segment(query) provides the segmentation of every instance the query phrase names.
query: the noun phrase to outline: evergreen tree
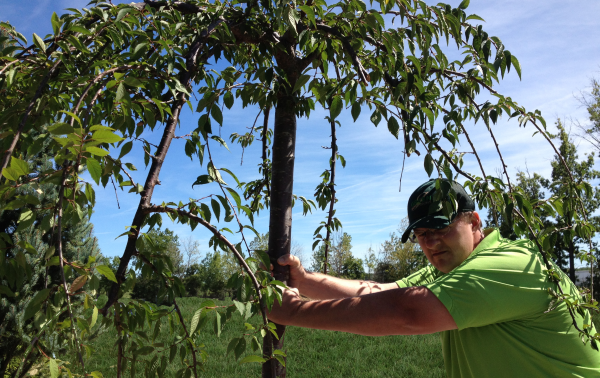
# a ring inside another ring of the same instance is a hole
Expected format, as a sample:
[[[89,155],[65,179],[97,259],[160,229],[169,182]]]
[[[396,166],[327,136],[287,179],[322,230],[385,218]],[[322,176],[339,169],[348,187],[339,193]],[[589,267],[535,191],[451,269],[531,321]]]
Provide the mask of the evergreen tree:
[[[559,151],[572,172],[574,183],[569,185],[570,178],[558,156],[551,162],[552,167],[551,182],[545,182],[545,188],[553,195],[559,197],[563,196],[573,198],[573,193],[571,185],[578,185],[592,182],[600,177],[600,171],[594,170],[594,153],[588,154],[580,162],[575,145],[559,119],[556,124],[559,131],[554,137],[560,144]],[[552,222],[554,227],[559,230],[558,237],[554,246],[554,254],[560,259],[564,255],[568,260],[568,264],[558,265],[564,269],[568,265],[568,274],[572,281],[576,283],[575,270],[575,259],[580,252],[582,245],[586,241],[571,237],[575,232],[570,228],[579,210],[565,205],[563,209],[563,214],[558,216]],[[591,217],[600,206],[600,188],[596,187],[588,191],[586,196],[581,198],[586,212],[597,228],[600,223],[598,217]]]
[[[55,185],[35,185],[38,175],[52,168],[52,161],[48,153],[43,137],[38,137],[41,149],[28,157],[28,164],[31,172],[29,176],[30,182],[23,185],[18,189],[19,193],[27,196],[29,205],[35,215],[27,227],[17,226],[20,211],[10,210],[10,206],[0,211],[0,232],[6,233],[0,264],[5,279],[0,281],[0,335],[0,377],[14,374],[23,356],[39,329],[38,315],[23,322],[23,317],[29,303],[36,292],[60,283],[61,279],[58,256],[54,255],[54,242],[50,237],[54,206],[59,196]],[[93,236],[93,226],[90,222],[87,209],[83,209],[83,219],[64,219],[63,224],[62,241],[64,246],[63,255],[68,261],[87,263],[90,257],[99,258],[100,252],[97,239]],[[64,346],[65,340],[54,338],[43,338],[37,341],[37,346],[47,354],[60,351]],[[40,354],[37,348],[32,348],[25,367],[23,374],[39,360]],[[77,273],[67,265],[65,273],[72,280]],[[33,250],[30,246],[37,250],[37,256],[27,252]]]

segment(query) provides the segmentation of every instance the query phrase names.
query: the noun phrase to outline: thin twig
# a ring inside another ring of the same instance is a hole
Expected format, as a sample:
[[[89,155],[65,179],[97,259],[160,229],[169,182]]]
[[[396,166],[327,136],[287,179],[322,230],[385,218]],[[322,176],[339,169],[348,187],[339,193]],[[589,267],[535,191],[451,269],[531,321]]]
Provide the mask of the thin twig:
[[[111,174],[110,178],[114,188],[117,204],[118,205],[118,209],[120,209],[120,205],[119,203],[117,190],[116,186],[112,177],[112,176]]]
[[[65,291],[69,315],[71,322],[71,329],[74,338],[74,342],[82,369],[85,372],[85,366],[81,351],[81,347],[78,338],[74,320],[70,297],[68,294],[68,289],[66,279],[64,272],[64,261],[62,245],[62,218],[63,212],[62,208],[64,193],[64,189],[66,185],[67,176],[69,171],[69,163],[66,162],[61,181],[61,184],[58,195],[57,212],[57,230],[56,241],[59,258],[60,267],[62,284]]]
[[[232,210],[237,222],[239,226],[239,231],[241,235],[243,241],[248,251],[249,257],[251,254],[250,249],[248,245],[243,232],[243,228],[244,228],[240,221],[237,213],[235,210],[235,208],[231,202],[223,187],[222,183],[217,180],[217,182],[223,194],[230,206]],[[214,165],[214,162],[212,158],[208,141],[207,140],[206,146],[209,157],[210,162]]]

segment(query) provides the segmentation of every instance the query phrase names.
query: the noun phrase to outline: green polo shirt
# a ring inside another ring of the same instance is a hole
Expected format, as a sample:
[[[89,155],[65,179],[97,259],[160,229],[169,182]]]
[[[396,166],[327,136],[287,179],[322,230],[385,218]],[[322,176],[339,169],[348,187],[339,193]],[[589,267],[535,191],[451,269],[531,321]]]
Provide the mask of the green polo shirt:
[[[456,322],[459,329],[441,332],[445,365],[448,376],[453,378],[520,377],[600,377],[600,353],[583,344],[578,332],[573,325],[566,305],[562,301],[554,310],[548,311],[552,298],[547,289],[557,287],[547,278],[546,269],[541,256],[534,244],[528,240],[511,241],[502,238],[497,230],[486,230],[486,236],[464,262],[448,274],[444,274],[433,267],[429,266],[397,282],[400,287],[425,286],[440,299]],[[563,278],[562,288],[574,298],[579,298],[578,290],[563,272],[556,268]],[[585,317],[577,315],[578,326],[583,329],[583,324],[593,324],[587,312]]]

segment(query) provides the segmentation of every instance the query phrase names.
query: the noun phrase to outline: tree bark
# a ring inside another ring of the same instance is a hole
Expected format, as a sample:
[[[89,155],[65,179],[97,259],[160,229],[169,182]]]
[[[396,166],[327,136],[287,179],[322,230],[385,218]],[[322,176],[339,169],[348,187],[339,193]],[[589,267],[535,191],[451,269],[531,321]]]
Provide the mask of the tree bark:
[[[296,120],[293,96],[285,93],[279,93],[275,113],[274,137],[272,150],[271,195],[270,208],[269,241],[268,253],[274,266],[273,274],[275,278],[287,284],[289,277],[289,268],[276,263],[277,258],[290,253],[292,220],[293,181],[296,137]],[[272,359],[263,364],[262,377],[286,377],[285,368],[275,360]],[[265,345],[264,353],[271,356],[273,349],[283,349],[285,326],[277,325],[276,331],[280,340],[273,339],[273,345]]]
[[[569,255],[569,276],[572,282],[576,284],[575,267],[574,263],[575,257],[575,246],[572,240],[569,243],[569,247],[568,251]]]

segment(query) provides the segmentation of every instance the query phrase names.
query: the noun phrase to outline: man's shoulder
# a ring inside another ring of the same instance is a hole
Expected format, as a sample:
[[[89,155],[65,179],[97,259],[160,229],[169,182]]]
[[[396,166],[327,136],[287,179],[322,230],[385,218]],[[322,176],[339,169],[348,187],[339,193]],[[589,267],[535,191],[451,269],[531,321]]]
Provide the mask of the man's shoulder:
[[[545,267],[541,256],[535,244],[530,239],[523,239],[511,240],[502,238],[497,230],[493,230],[486,234],[485,238],[469,257],[456,269],[457,273],[464,270],[472,272],[477,271],[482,272],[489,271],[496,275],[503,272],[513,275],[517,273],[532,274],[544,274]]]

